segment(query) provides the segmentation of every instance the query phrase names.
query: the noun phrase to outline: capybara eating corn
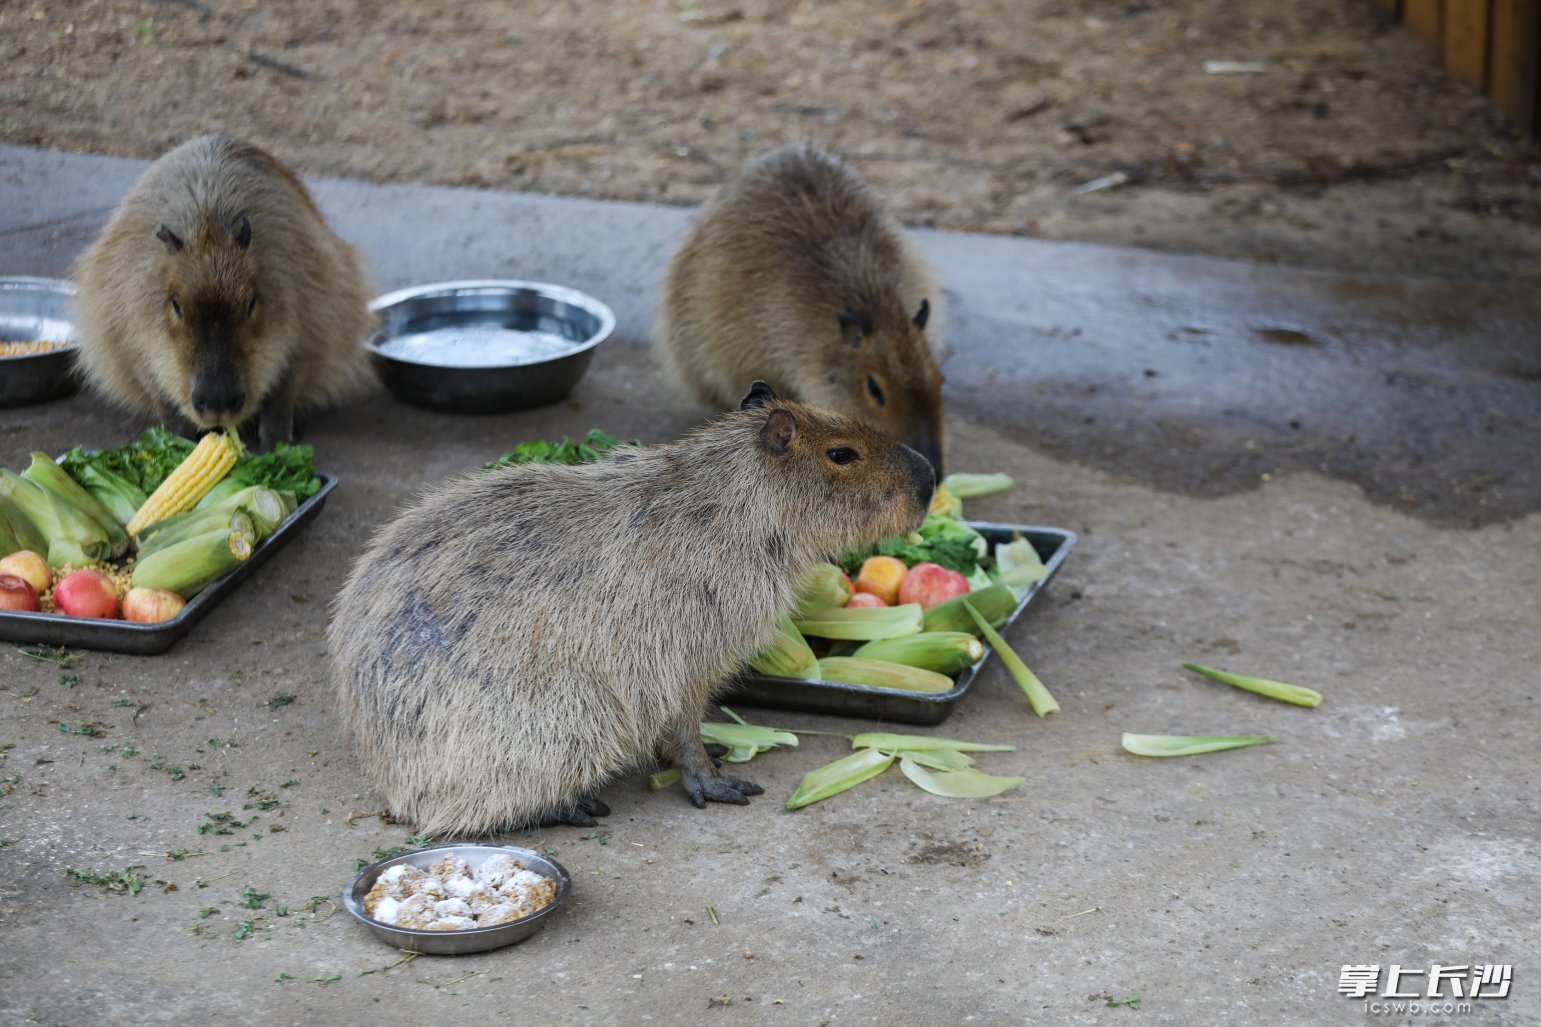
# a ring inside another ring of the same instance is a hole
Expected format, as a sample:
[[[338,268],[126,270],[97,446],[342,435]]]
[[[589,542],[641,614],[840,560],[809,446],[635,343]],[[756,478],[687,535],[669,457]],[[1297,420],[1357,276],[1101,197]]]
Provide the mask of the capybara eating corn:
[[[701,210],[668,271],[656,335],[667,360],[704,403],[730,408],[743,381],[760,377],[794,399],[871,423],[921,452],[941,475],[943,431],[940,372],[933,351],[939,292],[924,260],[870,188],[844,163],[812,145],[777,148],[742,168]]]
[[[758,381],[740,409],[722,416],[672,444],[622,449],[609,460],[578,466],[524,464],[455,478],[435,488],[377,533],[336,600],[329,636],[341,713],[391,814],[430,834],[487,832],[551,822],[590,825],[609,810],[596,795],[611,778],[661,756],[678,764],[691,800],[743,804],[759,787],[721,774],[703,749],[698,729],[713,689],[768,641],[806,570],[832,554],[919,526],[933,492],[933,470],[920,454],[855,421],[778,398]]]
[[[116,404],[162,419],[182,418],[198,430],[240,425],[257,415],[259,447],[293,439],[295,411],[337,403],[369,381],[370,368],[363,342],[372,327],[368,289],[357,252],[326,224],[304,185],[281,163],[254,145],[212,134],[185,142],[154,162],[115,210],[99,238],[73,267],[79,367],[87,381]]]

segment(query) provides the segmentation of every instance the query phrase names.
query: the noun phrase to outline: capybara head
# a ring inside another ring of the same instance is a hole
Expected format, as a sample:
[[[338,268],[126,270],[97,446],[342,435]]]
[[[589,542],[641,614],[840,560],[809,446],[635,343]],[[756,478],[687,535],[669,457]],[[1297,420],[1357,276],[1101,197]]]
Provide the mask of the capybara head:
[[[916,310],[863,310],[850,307],[830,314],[829,332],[838,332],[839,341],[822,349],[827,355],[820,394],[807,396],[810,402],[837,410],[875,426],[920,452],[941,476],[943,435],[941,389],[942,379],[926,329],[931,317],[931,300],[922,298]]]
[[[182,414],[202,429],[238,425],[256,410],[286,361],[284,355],[263,344],[264,306],[259,287],[259,264],[252,252],[253,224],[245,214],[226,221],[203,210],[193,231],[185,237],[163,223],[151,245],[163,246],[167,252],[163,320],[176,359],[169,369],[176,380],[163,382]]]
[[[768,383],[756,381],[740,407],[758,420],[757,444],[765,459],[771,462],[772,477],[783,485],[779,496],[798,509],[787,514],[805,523],[811,515],[827,534],[817,542],[832,555],[881,538],[917,530],[927,515],[936,480],[932,466],[920,453],[865,423],[799,403],[779,400]]]

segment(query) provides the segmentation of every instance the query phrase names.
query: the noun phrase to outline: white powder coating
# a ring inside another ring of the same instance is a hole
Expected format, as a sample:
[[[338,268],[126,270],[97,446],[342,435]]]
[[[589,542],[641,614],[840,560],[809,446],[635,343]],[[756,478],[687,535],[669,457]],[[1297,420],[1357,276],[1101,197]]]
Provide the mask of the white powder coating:
[[[555,333],[513,329],[490,325],[462,325],[391,337],[380,342],[377,348],[384,355],[407,362],[444,367],[486,367],[531,364],[558,358],[576,349],[582,344]]]
[[[556,899],[556,883],[507,856],[495,856],[475,871],[455,854],[449,852],[426,870],[401,863],[383,872],[364,899],[365,914],[378,921],[400,927],[428,930],[464,930],[512,921],[534,913]]]

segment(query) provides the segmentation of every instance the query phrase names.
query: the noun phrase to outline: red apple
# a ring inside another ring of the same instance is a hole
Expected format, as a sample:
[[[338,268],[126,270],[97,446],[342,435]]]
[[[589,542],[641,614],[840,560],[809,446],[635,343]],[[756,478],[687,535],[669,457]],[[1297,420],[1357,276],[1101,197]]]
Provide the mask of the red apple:
[[[34,592],[40,595],[47,591],[52,581],[51,572],[45,557],[31,550],[19,550],[0,559],[0,574],[14,575],[27,582],[32,588]]]
[[[66,615],[87,618],[115,618],[118,614],[118,598],[116,586],[106,574],[94,570],[82,569],[73,571],[63,577],[54,588],[53,595],[55,606]]]
[[[930,562],[923,562],[912,567],[901,582],[899,592],[899,603],[917,603],[924,609],[928,609],[940,603],[970,591],[967,580],[961,573]]]
[[[186,601],[176,593],[167,590],[141,587],[133,587],[125,595],[122,602],[122,616],[127,621],[145,623],[156,623],[174,618],[185,607]]]
[[[0,574],[0,610],[7,610],[25,612],[37,612],[41,609],[38,595],[29,582],[14,574]]]
[[[874,594],[866,592],[855,592],[845,606],[849,608],[874,607],[885,607],[890,604],[884,602],[882,598]]]

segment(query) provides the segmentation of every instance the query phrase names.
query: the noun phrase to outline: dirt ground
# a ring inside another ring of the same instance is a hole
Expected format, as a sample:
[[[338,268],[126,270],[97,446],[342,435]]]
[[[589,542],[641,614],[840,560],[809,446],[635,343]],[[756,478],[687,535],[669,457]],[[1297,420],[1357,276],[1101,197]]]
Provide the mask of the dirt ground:
[[[1365,0],[1070,3],[1065,0],[879,3],[872,0],[721,0],[540,5],[440,0],[325,0],[306,4],[227,0],[90,0],[69,4],[0,3],[0,142],[148,158],[195,134],[219,129],[254,138],[307,173],[693,205],[742,160],[781,142],[813,137],[849,156],[913,225],[1140,246],[1315,268],[1491,278],[1541,274],[1541,156],[1504,126],[1482,97],[1441,70],[1431,50]],[[1207,61],[1263,62],[1255,74],[1206,74]],[[1076,187],[1116,173],[1129,176],[1122,186],[1078,194]]]

